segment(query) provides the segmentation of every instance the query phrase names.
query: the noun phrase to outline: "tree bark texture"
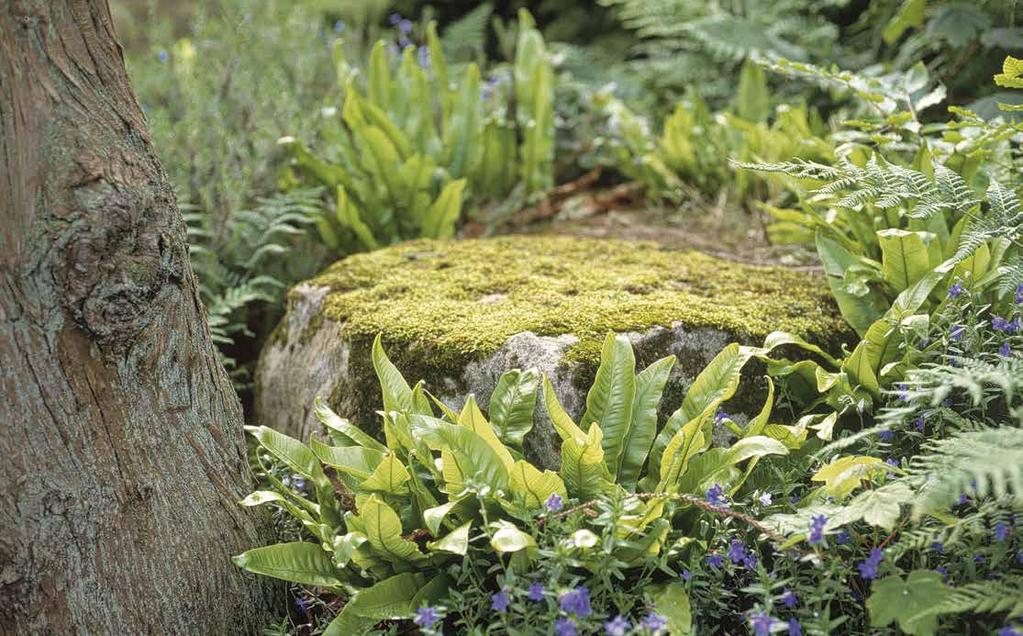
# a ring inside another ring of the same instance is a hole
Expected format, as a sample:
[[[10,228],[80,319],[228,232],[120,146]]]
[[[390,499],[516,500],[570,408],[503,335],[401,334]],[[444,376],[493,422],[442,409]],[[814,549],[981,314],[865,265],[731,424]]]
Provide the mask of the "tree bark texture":
[[[277,587],[243,574],[230,563],[229,556],[268,542],[265,521],[235,503],[246,493],[247,473],[240,406],[212,345],[188,257],[184,225],[128,81],[106,0],[0,0],[0,397],[0,634],[206,634],[251,633],[268,624]]]

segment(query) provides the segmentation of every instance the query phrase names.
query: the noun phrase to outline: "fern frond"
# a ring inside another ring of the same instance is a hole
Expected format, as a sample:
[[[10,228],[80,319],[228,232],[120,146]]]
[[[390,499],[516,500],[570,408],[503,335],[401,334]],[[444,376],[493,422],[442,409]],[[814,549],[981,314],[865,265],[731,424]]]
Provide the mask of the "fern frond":
[[[929,443],[925,447],[926,452],[913,460],[911,467],[914,473],[925,476],[914,509],[916,515],[938,508],[956,499],[963,493],[975,493],[982,497],[991,494],[997,497],[1023,498],[1023,429],[1007,427],[973,432],[961,433],[945,439]]]
[[[937,615],[969,613],[1008,613],[1009,617],[1023,615],[1023,576],[1007,575],[1000,579],[975,582],[956,587],[943,602],[927,611],[926,615]]]

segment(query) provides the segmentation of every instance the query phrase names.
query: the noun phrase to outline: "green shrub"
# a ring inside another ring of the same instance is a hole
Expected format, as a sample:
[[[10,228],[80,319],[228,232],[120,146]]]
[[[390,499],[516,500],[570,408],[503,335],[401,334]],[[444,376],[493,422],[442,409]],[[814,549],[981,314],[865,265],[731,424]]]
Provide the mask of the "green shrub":
[[[553,75],[541,36],[526,11],[520,12],[515,59],[504,82],[498,73],[482,84],[478,65],[469,63],[460,80],[454,81],[433,24],[429,25],[425,47],[407,46],[393,69],[393,54],[383,40],[374,45],[364,86],[345,58],[339,43],[335,48],[336,73],[345,90],[341,121],[330,120],[321,132],[324,141],[321,157],[292,137],[281,139],[302,175],[336,193],[336,207],[318,225],[323,241],[332,249],[344,252],[372,248],[406,239],[421,237],[438,238],[452,236],[461,215],[463,197],[476,203],[538,192],[552,185],[553,140]]]
[[[591,423],[584,431],[560,406],[549,381],[533,371],[509,371],[501,377],[490,400],[489,420],[471,396],[457,413],[427,394],[421,382],[411,388],[386,356],[378,338],[373,347],[374,366],[381,383],[385,442],[379,442],[317,402],[316,413],[331,434],[333,446],[312,439],[310,447],[265,427],[249,428],[259,445],[258,460],[277,464],[307,480],[316,502],[284,484],[271,465],[264,463],[264,474],[275,489],[252,493],[244,505],[272,503],[288,510],[315,540],[256,548],[236,557],[236,563],[249,571],[339,591],[348,590],[354,595],[325,633],[332,634],[364,629],[385,618],[409,618],[420,605],[440,602],[450,588],[452,563],[466,557],[483,572],[496,565],[524,575],[539,553],[534,532],[561,504],[591,506],[602,497],[620,501],[631,512],[620,519],[616,537],[624,540],[611,556],[623,571],[641,566],[664,550],[672,516],[701,502],[696,494],[715,488],[724,496],[739,489],[761,457],[788,453],[788,446],[769,435],[785,436],[784,428],[767,429],[771,398],[760,414],[743,427],[727,420],[739,440],[729,448],[711,448],[711,434],[720,404],[735,394],[742,366],[757,352],[733,345],[725,349],[695,380],[680,409],[657,431],[656,408],[674,358],[667,356],[638,373],[627,337],[608,335],[581,421]],[[532,428],[538,390],[551,424],[561,440],[561,466],[557,472],[538,469],[522,456],[522,439]],[[582,555],[573,569],[594,572],[596,565]]]

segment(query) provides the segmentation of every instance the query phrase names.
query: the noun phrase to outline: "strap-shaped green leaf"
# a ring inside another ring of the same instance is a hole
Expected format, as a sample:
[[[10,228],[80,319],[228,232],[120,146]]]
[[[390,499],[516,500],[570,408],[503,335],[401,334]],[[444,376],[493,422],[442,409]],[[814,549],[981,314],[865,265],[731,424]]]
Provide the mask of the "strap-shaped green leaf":
[[[502,442],[521,450],[524,437],[532,428],[539,384],[539,375],[535,368],[523,371],[512,370],[502,374],[490,399],[489,406],[490,420]]]
[[[548,470],[541,471],[525,460],[517,460],[510,470],[510,487],[512,492],[523,504],[528,509],[540,509],[552,494],[558,494],[563,498],[567,498],[566,486],[558,474]]]
[[[388,448],[345,419],[340,417],[323,402],[320,398],[316,398],[314,405],[314,412],[318,420],[325,426],[339,433],[359,446],[383,452]]]
[[[409,417],[413,436],[424,441],[432,449],[441,450],[444,466],[445,490],[451,494],[458,495],[465,487],[478,492],[485,487],[492,491],[506,490],[508,486],[508,472],[501,458],[493,448],[483,437],[466,427],[428,416],[414,415]]]
[[[419,549],[417,544],[402,537],[402,528],[400,520],[396,512],[374,494],[359,500],[359,518],[362,522],[368,543],[379,556],[396,565],[424,560],[426,556]]]
[[[618,475],[618,483],[628,490],[634,489],[640,473],[649,453],[657,429],[657,410],[667,381],[675,361],[675,356],[669,356],[654,362],[635,377],[635,391],[631,419],[631,424],[623,441],[622,460]]]
[[[409,412],[413,410],[412,395],[412,390],[400,372],[389,359],[382,345],[382,335],[378,333],[372,346],[372,360],[374,368],[381,386],[383,403],[385,411]]]
[[[382,620],[410,618],[415,610],[413,603],[423,586],[424,578],[421,574],[407,572],[395,575],[358,592],[350,599],[341,612],[328,626],[324,632],[324,636],[348,636],[366,633],[376,623]]]
[[[311,449],[321,462],[342,472],[349,474],[358,479],[365,480],[375,471],[384,459],[385,453],[381,451],[357,446],[341,447],[329,446],[314,439],[310,442]]]
[[[902,291],[918,281],[931,270],[928,249],[928,244],[937,237],[927,232],[913,232],[896,228],[892,228],[876,232],[882,253],[882,270],[884,282],[897,291]]]
[[[293,542],[272,545],[253,549],[236,556],[232,560],[237,566],[250,572],[302,584],[329,587],[335,587],[341,585],[337,570],[327,553],[317,544],[306,542]]]
[[[375,491],[391,495],[404,495],[409,493],[408,483],[411,478],[409,472],[394,452],[387,454],[369,477],[359,484],[359,489],[363,491]]]
[[[581,444],[572,438],[564,439],[561,448],[561,466],[559,472],[570,495],[584,500],[598,495],[605,491],[611,477],[606,466],[602,444],[602,432],[599,426],[594,423]]]
[[[624,443],[630,429],[635,389],[635,359],[631,344],[626,336],[608,333],[602,346],[600,362],[594,381],[587,395],[585,411],[581,419],[581,427],[586,428],[596,422],[602,431],[605,460],[612,478],[617,475]]]

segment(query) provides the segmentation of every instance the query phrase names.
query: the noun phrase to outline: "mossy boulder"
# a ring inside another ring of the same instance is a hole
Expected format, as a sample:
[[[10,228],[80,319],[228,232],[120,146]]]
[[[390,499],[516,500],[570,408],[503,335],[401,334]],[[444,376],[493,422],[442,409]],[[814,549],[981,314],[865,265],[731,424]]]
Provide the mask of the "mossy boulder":
[[[350,256],[289,292],[287,314],[264,349],[257,372],[256,415],[258,422],[303,437],[320,428],[312,413],[313,398],[323,397],[336,411],[372,431],[377,427],[381,398],[370,360],[371,340],[381,332],[387,352],[411,383],[424,378],[428,390],[456,408],[473,392],[484,408],[500,374],[511,368],[537,368],[550,377],[567,410],[576,417],[581,413],[587,388],[595,373],[601,340],[608,331],[630,333],[639,367],[670,353],[679,357],[662,402],[663,412],[676,409],[693,378],[724,345],[732,341],[759,344],[768,333],[781,328],[828,347],[844,334],[843,324],[821,277],[785,269],[741,265],[697,253],[664,250],[652,243],[532,236],[458,241],[415,241],[370,253]],[[550,427],[537,426],[527,439],[527,453],[545,465],[556,464],[557,445]]]

